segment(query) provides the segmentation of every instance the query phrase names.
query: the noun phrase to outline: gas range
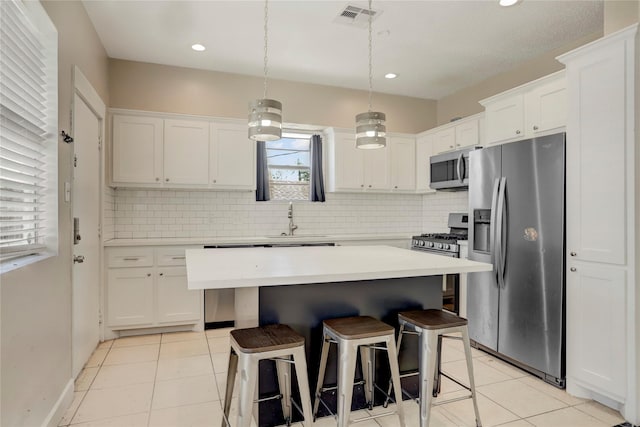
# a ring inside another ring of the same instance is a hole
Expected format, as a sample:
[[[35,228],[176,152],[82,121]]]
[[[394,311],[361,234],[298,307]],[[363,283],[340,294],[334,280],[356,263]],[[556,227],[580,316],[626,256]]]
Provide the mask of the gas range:
[[[450,233],[430,233],[412,237],[412,249],[425,251],[452,257],[459,257],[459,246],[457,242],[461,240],[467,240],[468,236],[468,213],[451,213],[449,216],[448,225],[450,228]]]

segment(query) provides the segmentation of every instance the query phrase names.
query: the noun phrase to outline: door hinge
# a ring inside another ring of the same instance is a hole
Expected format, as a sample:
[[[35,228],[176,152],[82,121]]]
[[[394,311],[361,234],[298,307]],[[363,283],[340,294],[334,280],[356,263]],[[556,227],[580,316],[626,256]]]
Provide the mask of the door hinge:
[[[74,167],[77,167],[77,155],[74,155],[74,159],[73,164]]]
[[[104,324],[103,323],[103,315],[101,310],[99,310],[98,315],[99,326],[100,325]]]
[[[102,149],[102,137],[100,137],[102,136],[98,137],[98,150],[101,151]]]

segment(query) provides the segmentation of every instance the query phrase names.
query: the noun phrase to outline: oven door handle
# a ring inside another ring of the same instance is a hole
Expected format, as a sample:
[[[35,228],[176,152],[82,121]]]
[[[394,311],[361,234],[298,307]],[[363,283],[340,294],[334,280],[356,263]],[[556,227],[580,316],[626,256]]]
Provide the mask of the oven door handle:
[[[493,266],[493,273],[496,280],[496,283],[499,287],[498,270],[498,262],[499,256],[498,247],[496,243],[496,236],[497,222],[496,224],[497,211],[498,197],[500,185],[500,178],[496,178],[494,181],[493,191],[492,191],[491,214],[490,218],[489,243],[491,258],[491,262]]]

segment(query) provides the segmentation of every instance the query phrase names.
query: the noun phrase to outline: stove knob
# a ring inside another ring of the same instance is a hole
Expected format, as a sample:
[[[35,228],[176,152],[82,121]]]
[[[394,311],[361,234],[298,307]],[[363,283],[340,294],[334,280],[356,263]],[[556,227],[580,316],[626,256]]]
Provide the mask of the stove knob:
[[[435,246],[434,245],[434,243],[432,242],[428,242],[428,246],[431,247]]]
[[[420,241],[420,246],[425,246],[425,241]]]
[[[450,249],[450,245],[449,244],[445,244],[444,247],[444,249],[448,250]]]
[[[412,246],[418,246],[418,241],[415,239],[413,239],[412,242]]]
[[[438,249],[442,249],[443,248],[443,244],[442,243],[438,243],[437,246]]]

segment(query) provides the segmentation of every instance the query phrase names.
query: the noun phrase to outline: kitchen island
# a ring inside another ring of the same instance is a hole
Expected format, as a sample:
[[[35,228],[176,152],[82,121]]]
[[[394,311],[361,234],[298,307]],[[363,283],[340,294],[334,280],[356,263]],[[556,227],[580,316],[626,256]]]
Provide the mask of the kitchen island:
[[[186,258],[188,285],[190,289],[235,289],[235,314],[236,328],[278,323],[287,324],[305,337],[310,382],[312,389],[316,381],[322,332],[322,321],[329,318],[359,315],[371,315],[397,327],[397,312],[408,309],[431,308],[438,309],[442,307],[442,289],[443,277],[448,274],[490,271],[493,267],[488,264],[386,246],[314,246],[300,247],[206,249],[186,249]],[[261,362],[260,375],[260,394],[264,395],[276,390],[275,375],[271,364]],[[260,425],[274,425],[280,423],[277,407],[263,401],[260,408]],[[417,360],[415,351],[403,352],[400,366],[402,370],[415,368]],[[329,384],[335,382],[335,354],[330,354],[326,380]],[[354,393],[354,407],[361,407],[364,403],[362,392],[356,389]],[[376,377],[382,381],[389,376],[382,368]]]

